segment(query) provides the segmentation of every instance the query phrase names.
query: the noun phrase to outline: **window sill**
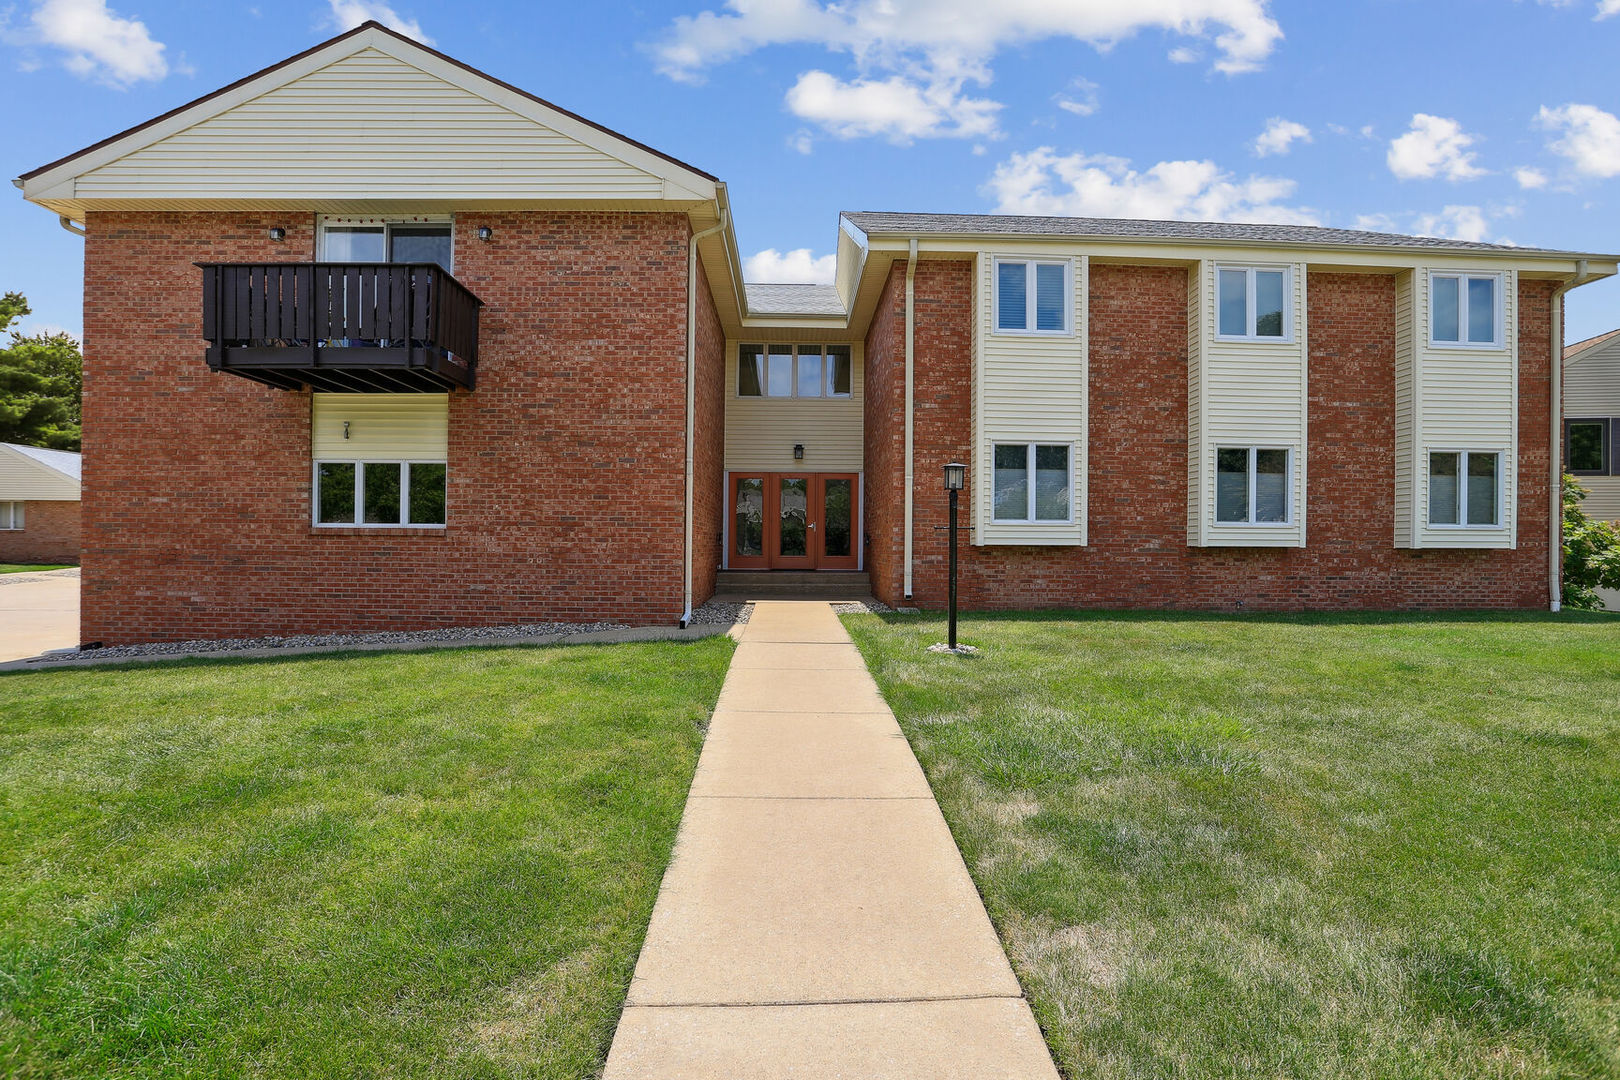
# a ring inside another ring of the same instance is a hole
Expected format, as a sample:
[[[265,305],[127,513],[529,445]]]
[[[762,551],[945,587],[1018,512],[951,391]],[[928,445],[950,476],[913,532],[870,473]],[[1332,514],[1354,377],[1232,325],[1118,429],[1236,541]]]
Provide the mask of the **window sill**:
[[[1472,343],[1444,342],[1429,340],[1428,348],[1450,351],[1463,352],[1504,352],[1508,349],[1504,343]]]
[[[1018,330],[997,328],[992,330],[992,336],[997,337],[1018,338],[1022,337],[1043,338],[1068,338],[1076,336],[1071,329],[1057,330]]]
[[[1214,342],[1220,344],[1267,345],[1291,345],[1295,343],[1293,337],[1245,336],[1240,336],[1216,334],[1213,338]]]
[[[383,534],[395,536],[418,537],[443,537],[447,532],[449,526],[419,525],[389,525],[373,524],[357,525],[335,524],[316,524],[310,526],[310,536],[342,536],[358,534]]]

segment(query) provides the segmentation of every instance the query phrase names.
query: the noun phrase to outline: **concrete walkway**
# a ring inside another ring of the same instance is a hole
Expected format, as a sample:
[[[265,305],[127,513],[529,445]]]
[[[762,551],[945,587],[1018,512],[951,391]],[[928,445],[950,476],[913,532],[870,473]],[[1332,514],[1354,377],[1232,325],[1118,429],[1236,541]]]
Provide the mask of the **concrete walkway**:
[[[79,580],[77,570],[71,570],[0,575],[0,662],[34,656],[47,650],[73,648],[79,644]]]
[[[678,837],[605,1070],[604,1080],[802,1078],[806,1080],[1057,1080],[1056,1069],[920,768],[852,642],[826,602],[759,602],[742,634],[704,746]]]

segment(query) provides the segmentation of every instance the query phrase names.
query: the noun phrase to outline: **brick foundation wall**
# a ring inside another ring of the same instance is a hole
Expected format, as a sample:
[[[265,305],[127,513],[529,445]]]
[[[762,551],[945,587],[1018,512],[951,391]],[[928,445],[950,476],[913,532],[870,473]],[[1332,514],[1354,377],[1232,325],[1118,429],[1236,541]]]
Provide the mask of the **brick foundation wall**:
[[[692,602],[695,608],[714,594],[723,545],[725,408],[725,335],[701,261],[697,271],[696,355],[695,360],[696,398],[694,438],[694,546]]]
[[[1120,607],[1296,609],[1540,608],[1548,602],[1550,283],[1525,281],[1520,288],[1520,450],[1517,474],[1518,548],[1511,551],[1406,551],[1393,548],[1394,428],[1394,283],[1391,276],[1311,273],[1308,285],[1310,340],[1307,547],[1299,549],[1190,548],[1186,545],[1187,425],[1187,273],[1184,269],[1096,265],[1091,270],[1089,546],[1082,548],[974,547],[963,537],[960,602],[971,608]],[[924,260],[917,273],[914,602],[941,607],[946,599],[946,512],[939,467],[953,457],[970,461],[971,263]],[[892,430],[900,430],[903,398],[897,406],[868,410],[868,467],[873,489],[898,491],[901,464],[896,453],[873,451],[890,433],[873,423],[888,414]],[[877,318],[903,324],[903,293],[894,294],[892,277]],[[887,603],[899,602],[898,572],[873,576],[874,592]],[[869,388],[874,337],[868,336]]]
[[[314,217],[287,213],[106,213],[89,214],[86,245],[82,636],[107,643],[321,631],[358,631],[583,620],[674,621],[681,612],[687,220],[681,214],[506,212],[459,215],[455,235],[456,277],[483,300],[477,389],[451,397],[447,529],[317,530],[310,526],[309,397],[207,370],[200,333],[201,287],[195,261],[309,260],[314,248]],[[266,238],[273,224],[288,229],[283,244]],[[493,227],[493,242],[476,240],[479,225]]]
[[[897,605],[903,589],[905,348],[904,337],[905,262],[893,264],[865,340],[863,400],[864,446],[864,532],[868,540],[864,558],[874,595]]]
[[[80,559],[81,503],[76,501],[50,500],[30,500],[25,502],[23,510],[24,526],[22,530],[0,530],[0,562],[35,564],[76,564]]]

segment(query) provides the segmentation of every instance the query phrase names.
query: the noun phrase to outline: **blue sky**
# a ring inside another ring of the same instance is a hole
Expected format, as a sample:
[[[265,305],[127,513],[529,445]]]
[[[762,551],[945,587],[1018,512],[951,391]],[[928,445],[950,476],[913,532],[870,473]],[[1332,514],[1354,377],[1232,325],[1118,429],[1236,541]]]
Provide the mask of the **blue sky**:
[[[416,0],[287,0],[257,5],[150,0],[0,0],[0,99],[11,104],[0,166],[10,178],[299,51],[368,16],[395,26],[462,60],[718,175],[730,185],[740,243],[755,280],[814,279],[828,274],[839,209],[988,211],[1314,222],[1605,252],[1620,251],[1620,89],[1620,0],[1376,0],[1339,4],[1253,0],[862,0],[686,0],[628,5]],[[24,327],[79,330],[82,243],[13,190],[0,204],[0,291],[24,290],[36,311]],[[1611,279],[1569,297],[1569,341],[1620,326],[1620,285]]]

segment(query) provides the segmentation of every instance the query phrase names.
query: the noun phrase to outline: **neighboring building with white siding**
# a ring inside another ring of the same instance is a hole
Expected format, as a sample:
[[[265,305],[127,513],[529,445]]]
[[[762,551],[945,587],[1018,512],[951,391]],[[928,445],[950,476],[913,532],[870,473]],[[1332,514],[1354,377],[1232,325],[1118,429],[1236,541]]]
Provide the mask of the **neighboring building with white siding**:
[[[1590,517],[1620,522],[1620,430],[1620,330],[1614,330],[1568,346],[1564,352],[1563,393],[1565,467],[1589,493],[1582,507]]]
[[[74,452],[0,443],[0,563],[71,564],[79,560],[81,481],[81,454]]]

